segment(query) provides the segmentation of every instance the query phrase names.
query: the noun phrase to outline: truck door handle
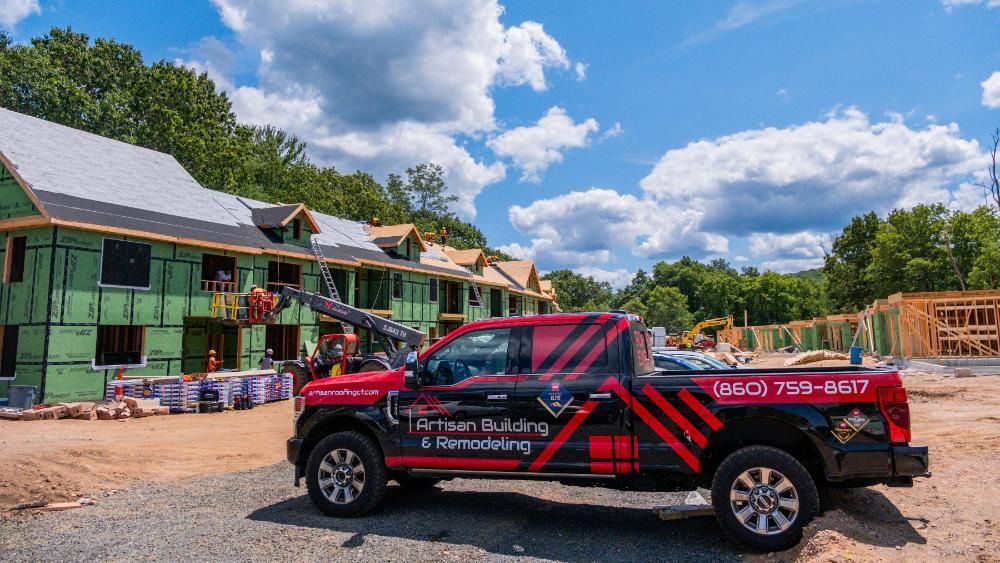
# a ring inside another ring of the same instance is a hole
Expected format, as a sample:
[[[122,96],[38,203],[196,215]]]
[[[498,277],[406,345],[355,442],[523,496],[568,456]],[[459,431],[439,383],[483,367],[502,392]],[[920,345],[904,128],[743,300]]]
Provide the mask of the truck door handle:
[[[486,400],[492,401],[507,400],[509,395],[505,394],[488,394],[486,398],[488,399]]]
[[[612,398],[612,394],[609,392],[605,393],[589,393],[589,399],[596,400],[606,400]]]

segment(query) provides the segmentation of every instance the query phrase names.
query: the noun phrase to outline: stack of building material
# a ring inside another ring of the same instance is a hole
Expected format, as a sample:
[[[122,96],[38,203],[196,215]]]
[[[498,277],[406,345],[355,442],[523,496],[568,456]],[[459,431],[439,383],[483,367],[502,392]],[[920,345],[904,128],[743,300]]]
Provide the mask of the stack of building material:
[[[217,391],[220,401],[224,401],[227,407],[232,407],[234,396],[249,396],[256,405],[291,398],[293,389],[293,375],[286,373],[277,374],[270,372],[254,373],[241,372],[237,375],[220,374],[201,380],[185,381],[180,377],[114,380],[108,382],[105,394],[106,400],[113,401],[120,390],[122,396],[139,399],[157,399],[172,412],[197,412],[200,390],[209,389]]]
[[[783,365],[788,366],[801,365],[826,360],[849,360],[849,356],[846,354],[824,350],[803,352],[785,361]]]

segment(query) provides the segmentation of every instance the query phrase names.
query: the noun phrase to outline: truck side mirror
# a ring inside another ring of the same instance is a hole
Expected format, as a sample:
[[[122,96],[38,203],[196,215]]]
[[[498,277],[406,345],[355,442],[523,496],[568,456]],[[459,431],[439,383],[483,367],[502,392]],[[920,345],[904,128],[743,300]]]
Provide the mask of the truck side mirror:
[[[406,359],[404,371],[404,382],[407,387],[416,388],[420,386],[419,377],[419,368],[420,370],[418,355],[415,350],[411,350],[408,354]]]

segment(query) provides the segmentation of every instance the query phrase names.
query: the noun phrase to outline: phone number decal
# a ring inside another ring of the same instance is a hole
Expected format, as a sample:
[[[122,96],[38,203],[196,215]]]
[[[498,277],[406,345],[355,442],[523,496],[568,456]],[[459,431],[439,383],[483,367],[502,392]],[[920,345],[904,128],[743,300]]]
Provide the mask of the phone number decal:
[[[717,402],[721,404],[760,403],[798,403],[815,402],[822,403],[845,402],[874,402],[876,398],[876,388],[880,385],[891,385],[894,379],[898,380],[898,374],[891,372],[860,377],[856,374],[844,375],[831,374],[815,375],[743,377],[695,377],[695,382]]]

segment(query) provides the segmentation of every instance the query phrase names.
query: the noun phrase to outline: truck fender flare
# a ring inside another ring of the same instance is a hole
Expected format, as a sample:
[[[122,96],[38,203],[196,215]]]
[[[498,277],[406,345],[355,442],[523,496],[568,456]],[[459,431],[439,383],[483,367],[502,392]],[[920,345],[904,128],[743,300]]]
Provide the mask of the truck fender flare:
[[[379,446],[385,456],[399,448],[389,443],[385,439],[393,433],[379,405],[371,405],[362,410],[355,407],[333,406],[318,406],[309,408],[301,415],[306,422],[301,431],[304,441],[299,457],[300,464],[305,462],[314,446],[327,435],[341,431],[356,431],[369,437]]]
[[[828,425],[823,415],[807,405],[785,405],[780,409],[764,405],[754,406],[740,406],[727,409],[717,414],[725,421],[725,427],[711,435],[706,447],[699,456],[703,467],[714,468],[721,462],[723,457],[742,446],[757,445],[767,445],[787,450],[791,449],[794,456],[806,458],[799,460],[812,470],[819,470],[823,476],[832,461],[832,453],[820,437]]]

